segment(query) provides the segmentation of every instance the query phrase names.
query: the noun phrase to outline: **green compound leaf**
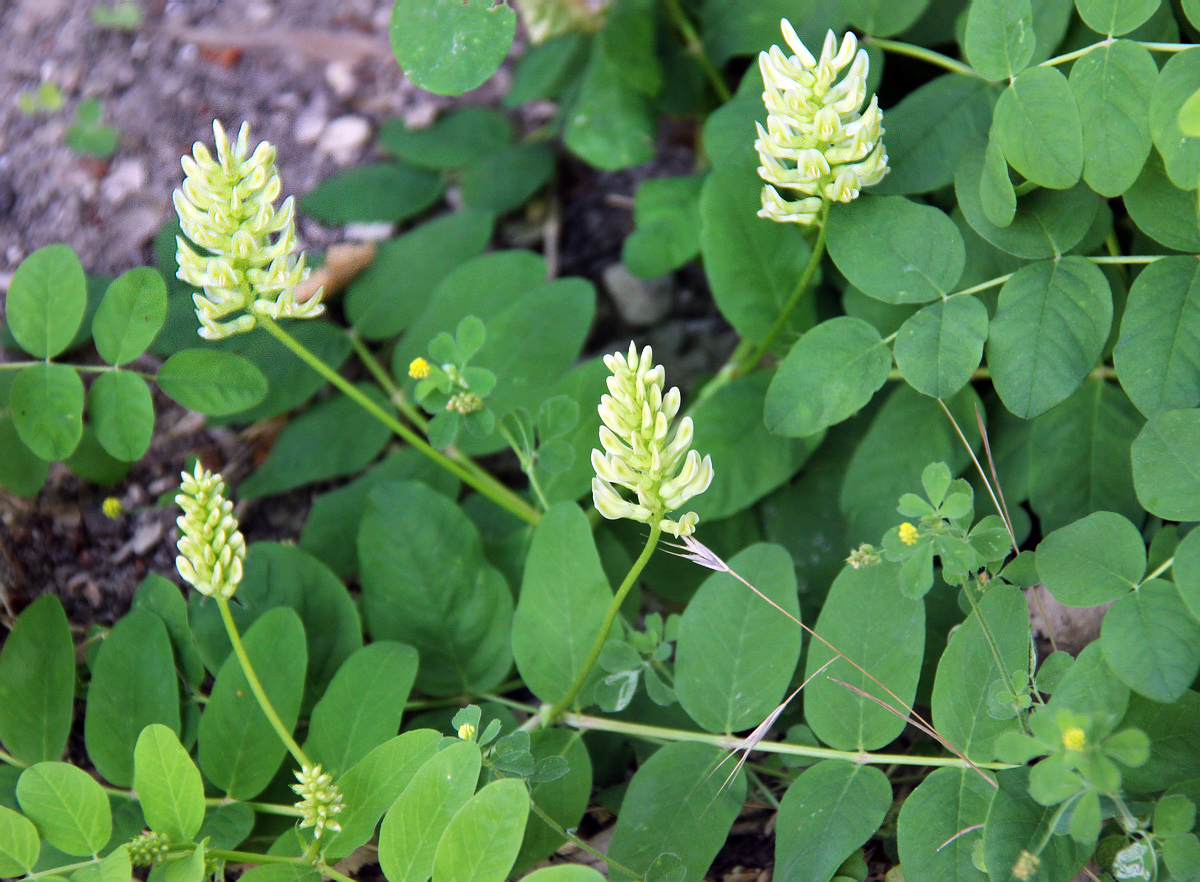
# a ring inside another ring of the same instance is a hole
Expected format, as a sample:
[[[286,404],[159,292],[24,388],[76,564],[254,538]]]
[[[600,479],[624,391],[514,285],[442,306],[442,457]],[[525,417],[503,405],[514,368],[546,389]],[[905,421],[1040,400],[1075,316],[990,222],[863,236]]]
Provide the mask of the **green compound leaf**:
[[[958,296],[928,305],[904,322],[900,328],[894,346],[896,364],[909,384],[923,394],[938,398],[948,398],[965,386],[980,363],[988,333],[988,314],[985,305],[973,296]]]
[[[396,163],[374,163],[360,166],[331,176],[299,200],[299,209],[326,225],[339,225],[353,222],[400,221],[418,214],[436,202],[443,192],[444,184],[440,176],[428,170]]]
[[[1100,640],[1105,660],[1116,676],[1138,694],[1165,704],[1177,702],[1186,692],[1200,671],[1200,623],[1190,615],[1175,585],[1162,579],[1153,579],[1115,603],[1105,615],[1102,623]]]
[[[87,398],[89,415],[98,441],[105,451],[115,458],[127,462],[137,461],[146,452],[152,439],[155,419],[152,395],[144,379],[136,373],[118,370],[100,375],[91,386]]]
[[[371,751],[391,738],[399,729],[403,710],[415,679],[419,658],[415,649],[398,643],[380,641],[357,650],[342,663],[312,711],[305,751],[313,759],[336,777],[356,764]]]
[[[1148,20],[1160,5],[1160,0],[1076,0],[1076,6],[1083,21],[1093,30],[1100,34],[1110,36],[1119,36],[1133,30]]]
[[[951,183],[965,147],[985,137],[992,121],[996,87],[980,79],[957,74],[945,74],[913,90],[894,107],[888,109],[886,140],[890,172],[872,191],[878,195],[927,193]]]
[[[533,784],[531,788],[531,800],[565,830],[576,829],[588,806],[593,782],[592,761],[580,733],[561,729],[551,729],[534,732],[531,737],[532,752],[535,762],[551,756],[562,756],[566,761],[570,770],[562,777]],[[516,876],[533,864],[544,859],[561,847],[567,840],[530,809],[527,820],[524,839],[512,872]]]
[[[107,797],[100,785],[82,769],[62,762],[40,762],[26,769],[18,780],[16,794],[22,812],[34,822],[45,841],[68,855],[82,857],[96,856],[109,840],[112,828],[112,816]]]
[[[103,777],[116,786],[129,788],[134,782],[134,750],[144,727],[161,723],[177,734],[180,730],[179,692],[171,643],[166,627],[158,616],[146,610],[133,610],[118,621],[102,644],[94,662],[84,721],[84,735],[89,758]]]
[[[1197,222],[1197,195],[1194,189],[1189,192],[1177,187],[1168,179],[1160,157],[1155,153],[1148,158],[1140,175],[1132,187],[1124,193],[1123,200],[1131,218],[1140,230],[1154,240],[1172,249],[1188,252],[1200,252],[1200,226]]]
[[[1147,511],[1164,519],[1181,521],[1200,520],[1200,409],[1162,411],[1149,420],[1133,443],[1131,452],[1134,484],[1138,499]]]
[[[98,353],[111,365],[121,365],[141,355],[150,345],[165,321],[167,312],[167,289],[162,277],[154,268],[140,267],[126,272],[110,284],[92,322],[92,334]]]
[[[439,840],[452,819],[473,794],[481,765],[480,748],[473,742],[459,741],[438,752],[419,769],[385,815],[379,834],[379,860],[385,875],[392,880],[426,880],[432,875]],[[520,811],[520,820],[524,821],[525,811]]]
[[[711,574],[688,603],[679,626],[674,684],[681,706],[702,728],[715,733],[737,732],[757,725],[770,714],[784,696],[800,656],[802,633],[800,627],[758,597],[749,595],[739,582],[726,573]],[[790,557],[782,546],[758,543],[736,554],[729,565],[792,616],[799,617],[795,573]]]
[[[0,739],[7,751],[26,763],[57,759],[65,749],[72,721],[75,678],[74,649],[69,625],[60,601],[54,595],[44,595],[36,600],[19,615],[0,652]]]
[[[634,774],[624,798],[608,853],[613,860],[642,875],[660,854],[672,853],[682,860],[687,870],[687,878],[702,879],[725,840],[745,798],[745,778],[739,775],[722,790],[725,775],[716,767],[724,754],[715,748],[697,743],[677,742],[658,749]],[[612,879],[626,879],[626,875],[614,870]]]
[[[1176,549],[1172,573],[1181,596],[1195,619],[1200,620],[1200,532],[1194,529],[1185,536]]]
[[[258,795],[273,778],[288,751],[261,710],[236,657],[231,652],[220,669],[199,723],[198,738],[198,763],[210,782],[235,799],[248,800]],[[307,662],[303,625],[293,609],[282,607],[264,613],[244,635],[245,649],[268,697],[286,727],[293,728],[299,716]]]
[[[511,665],[510,634],[513,600],[502,574],[484,561],[480,532],[455,503],[423,485],[410,482],[387,482],[376,487],[370,494],[358,536],[364,617],[373,638],[396,640],[414,646],[423,658],[416,685],[424,691],[438,696],[487,691],[502,682]]]
[[[1082,126],[1084,161],[1083,178],[1093,189],[1107,198],[1123,194],[1136,180],[1152,147],[1148,110],[1151,94],[1158,72],[1151,53],[1135,42],[1119,40],[1089,53],[1075,62],[1070,73],[1069,82],[1079,109]]]
[[[994,133],[1007,160],[1020,174],[1038,185],[1053,189],[1066,189],[1075,185],[1082,175],[1084,160],[1082,133],[1079,110],[1067,79],[1054,67],[1035,67],[1020,74],[1000,96],[995,108]]]
[[[924,303],[943,296],[950,291],[961,276],[965,261],[965,248],[962,237],[954,223],[939,209],[915,203],[899,196],[881,197],[865,196],[845,205],[835,205],[829,216],[827,231],[829,252],[834,262],[851,283],[868,295],[889,303]]]
[[[848,418],[865,406],[886,381],[891,364],[891,357],[877,329],[859,319],[843,316],[823,322],[815,327],[794,344],[773,378],[766,394],[764,417],[767,427],[774,433],[791,437],[809,436]]]
[[[977,0],[971,4],[967,18],[964,42],[964,50],[969,63],[986,79],[996,81],[1014,77],[1028,65],[1033,57],[1036,44],[1031,0]]]
[[[40,840],[37,829],[31,821],[9,808],[0,806],[0,874],[7,877],[17,877],[29,872],[37,861],[40,847]]]
[[[1098,361],[1110,330],[1112,315],[1112,295],[1103,272],[1095,265],[1080,257],[1068,257],[1053,261],[1044,261],[1022,267],[1001,289],[996,315],[992,322],[987,355],[997,393],[1011,413],[1026,419],[1042,414],[1071,395]]]
[[[978,869],[972,856],[988,812],[995,790],[987,779],[974,770],[943,768],[934,771],[906,798],[899,812],[897,846],[907,877],[938,882],[987,882],[989,876]]]
[[[925,617],[923,600],[904,597],[899,588],[899,565],[882,563],[860,569],[844,568],[832,585],[814,630],[893,692],[902,702],[913,703],[924,656]],[[815,677],[804,690],[805,718],[816,736],[831,747],[847,750],[875,750],[893,741],[903,730],[906,722],[875,702],[833,680],[840,680],[902,711],[896,698],[855,667],[842,660],[832,662],[821,675],[816,673],[836,655],[823,643],[813,643],[809,650],[805,678]],[[862,614],[865,609],[872,610],[868,618]]]
[[[163,392],[184,407],[206,415],[218,416],[236,413],[256,405],[266,397],[268,390],[267,380],[263,373],[247,359],[231,353],[210,349],[195,348],[182,350],[171,356],[158,371],[156,381]]]
[[[990,867],[1009,868],[1015,865],[1022,851],[1038,852],[1041,860],[1037,877],[1049,880],[1071,880],[1087,861],[1089,854],[1069,837],[1050,835],[1058,816],[1058,807],[1043,807],[1029,798],[1029,768],[1017,768],[995,773],[999,787],[992,801],[983,833],[985,864]]]
[[[995,736],[1018,728],[1016,719],[1002,720],[994,718],[988,713],[992,682],[1028,668],[1030,635],[1029,616],[1024,597],[1020,590],[1012,586],[994,585],[978,601],[981,615],[986,620],[991,640],[983,632],[976,614],[972,613],[954,633],[939,662],[932,695],[933,724],[946,740],[973,760],[992,760]],[[1005,669],[999,671],[991,649],[993,639]]]
[[[1192,257],[1168,257],[1145,268],[1138,276],[1130,290],[1113,359],[1122,385],[1132,402],[1148,417],[1165,410],[1193,407],[1200,404],[1200,270]]]
[[[1100,378],[1089,378],[1069,399],[1033,421],[1029,445],[1038,454],[1032,458],[1030,469],[1031,502],[1045,532],[1052,531],[1098,510],[1116,512],[1139,524],[1145,517],[1134,491],[1130,461],[1130,447],[1141,426],[1141,419],[1119,387]]]
[[[1200,86],[1200,47],[1171,55],[1155,80],[1149,107],[1149,124],[1154,143],[1163,159],[1168,177],[1175,186],[1184,189],[1194,189],[1200,181],[1200,139],[1184,136],[1179,125],[1179,112],[1185,103]]]
[[[34,454],[47,461],[66,459],[78,446],[83,434],[84,386],[76,370],[68,365],[47,362],[26,367],[18,372],[12,383],[9,403],[15,428],[20,439]]]
[[[397,158],[412,165],[435,170],[444,170],[465,168],[510,145],[515,134],[513,125],[502,112],[488,107],[465,107],[442,115],[433,125],[419,129],[408,128],[401,119],[389,119],[382,124],[378,137],[380,146]]]
[[[898,34],[905,30],[919,18],[930,4],[930,0],[841,0],[841,10],[853,26],[873,36],[884,37]]]
[[[847,858],[876,832],[892,803],[892,789],[886,775],[877,768],[841,760],[825,760],[807,769],[791,784],[781,802],[776,825],[775,863],[777,877],[792,882],[827,882]]]
[[[433,879],[437,882],[454,882],[469,879],[473,882],[504,882],[519,851],[529,811],[529,794],[524,781],[516,779],[501,779],[488,784],[468,800],[450,821],[437,844],[433,864]]]
[[[1111,512],[1099,511],[1049,534],[1037,547],[1036,563],[1038,575],[1057,600],[1067,606],[1084,607],[1102,604],[1116,599],[1138,587],[1146,567],[1146,548],[1140,532],[1128,519]]]
[[[390,36],[392,49],[400,66],[416,86],[438,94],[456,96],[479,86],[496,70],[507,55],[515,31],[516,13],[507,5],[493,6],[490,0],[396,0],[391,17]]]
[[[552,505],[535,529],[525,562],[524,576],[513,622],[512,649],[517,668],[529,688],[543,702],[554,702],[566,695],[575,679],[581,672],[613,596],[585,515],[574,502]]]
[[[764,340],[799,279],[812,251],[796,225],[777,223],[755,216],[760,207],[761,182],[748,174],[731,171],[716,171],[706,181],[701,192],[701,253],[718,308],[739,333],[753,343]],[[801,329],[793,321],[781,336]]]
[[[134,753],[134,785],[149,829],[168,835],[173,841],[186,842],[195,838],[203,823],[205,811],[203,785],[200,773],[173,730],[159,723],[145,727],[138,738]]]
[[[51,358],[63,351],[72,340],[83,318],[87,303],[86,282],[83,268],[74,252],[68,246],[59,244],[43,247],[30,254],[18,267],[12,278],[6,298],[6,315],[9,328],[19,345],[34,358]]]
[[[1017,199],[1010,174],[1008,163],[993,130],[989,133],[980,182],[979,200],[981,208],[988,221],[998,227],[1007,227],[1013,222],[1016,213]]]

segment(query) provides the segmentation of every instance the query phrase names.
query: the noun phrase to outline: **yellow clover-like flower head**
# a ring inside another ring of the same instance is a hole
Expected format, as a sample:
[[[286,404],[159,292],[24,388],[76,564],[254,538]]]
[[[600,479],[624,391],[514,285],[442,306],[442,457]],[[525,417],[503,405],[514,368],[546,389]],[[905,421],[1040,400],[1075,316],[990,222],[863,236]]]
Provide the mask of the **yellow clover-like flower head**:
[[[664,394],[664,367],[654,365],[652,349],[645,346],[640,355],[632,342],[627,354],[613,353],[603,359],[613,375],[606,380],[610,394],[603,395],[598,410],[603,423],[598,436],[603,450],[592,450],[591,461],[597,475],[592,482],[594,504],[600,514],[609,519],[625,518],[656,525],[665,532],[681,538],[693,534],[699,517],[690,511],[676,520],[665,516],[708,488],[713,476],[711,458],[690,449],[693,436],[693,421],[685,416],[672,432],[671,425],[680,408],[680,392],[675,386]],[[617,491],[618,486],[634,493],[637,501],[629,500]]]
[[[761,162],[758,174],[767,182],[762,191],[762,208],[757,214],[776,221],[812,224],[830,202],[849,202],[858,197],[861,188],[879,183],[889,170],[882,140],[882,114],[873,95],[864,111],[869,60],[852,33],[847,33],[839,45],[832,31],[827,34],[820,57],[816,59],[803,44],[787,19],[780,21],[785,41],[794,54],[788,57],[777,45],[760,54],[759,63],[765,88],[763,99],[768,114],[766,128],[756,122],[758,137],[755,143]],[[799,198],[786,198],[779,189],[790,191]]]
[[[293,197],[286,198],[277,210],[274,204],[282,189],[275,163],[275,148],[264,140],[250,152],[248,123],[243,123],[235,141],[231,142],[218,120],[213,122],[216,158],[201,141],[194,145],[192,155],[180,159],[186,178],[172,196],[185,238],[177,237],[178,277],[203,291],[193,295],[202,338],[219,339],[254,328],[260,315],[272,318],[309,318],[323,313],[320,292],[303,303],[295,301],[295,289],[308,275],[303,254],[297,254]],[[192,247],[192,243],[210,253],[205,256]]]
[[[237,521],[232,512],[233,504],[224,496],[225,485],[220,475],[205,469],[197,462],[193,474],[181,473],[180,491],[174,499],[185,513],[176,520],[180,533],[176,566],[182,578],[201,593],[228,600],[233,596],[243,577],[246,546]]]

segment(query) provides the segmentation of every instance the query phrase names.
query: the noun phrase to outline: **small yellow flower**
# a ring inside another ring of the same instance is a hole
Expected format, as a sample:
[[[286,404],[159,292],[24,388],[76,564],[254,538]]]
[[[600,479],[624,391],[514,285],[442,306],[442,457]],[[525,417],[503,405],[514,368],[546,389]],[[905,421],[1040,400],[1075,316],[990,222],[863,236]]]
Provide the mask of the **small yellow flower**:
[[[1062,746],[1068,750],[1075,751],[1081,751],[1086,745],[1086,735],[1082,728],[1076,726],[1072,726],[1064,730],[1062,736]]]
[[[107,497],[102,504],[102,512],[107,518],[115,520],[119,518],[124,512],[123,506],[120,500],[116,497]]]
[[[919,537],[919,533],[916,527],[909,522],[904,522],[899,526],[898,533],[900,541],[906,545],[911,546],[916,544]]]
[[[457,733],[459,738],[462,740],[467,741],[473,740],[477,730],[473,724],[469,723],[464,723],[458,727]]]
[[[417,357],[411,361],[408,369],[408,373],[411,378],[418,380],[428,378],[431,372],[431,367],[427,360],[422,357]]]

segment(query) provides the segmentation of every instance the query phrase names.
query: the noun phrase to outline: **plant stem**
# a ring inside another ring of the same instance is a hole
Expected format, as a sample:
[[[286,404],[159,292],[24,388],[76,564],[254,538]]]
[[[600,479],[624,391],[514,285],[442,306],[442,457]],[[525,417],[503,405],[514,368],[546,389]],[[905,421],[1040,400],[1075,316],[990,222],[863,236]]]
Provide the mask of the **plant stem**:
[[[1162,259],[1167,255],[1141,255],[1127,256],[1115,255],[1113,256],[1089,256],[1086,259],[1094,263],[1103,265],[1142,264],[1149,264]]]
[[[659,540],[662,531],[656,520],[652,525],[645,546],[620,585],[610,604],[593,645],[581,669],[565,695],[539,715],[540,726],[549,726],[556,722],[577,698],[601,653],[624,600],[649,560]]]
[[[762,342],[750,352],[749,356],[736,363],[733,372],[736,376],[755,367],[772,346],[787,325],[792,314],[807,293],[825,252],[826,236],[826,223],[830,205],[826,202],[822,207],[817,220],[819,226],[818,235],[808,262],[795,288]]]
[[[560,825],[531,799],[530,804],[531,810],[545,823],[558,834],[564,838],[569,840],[586,852],[602,860],[611,867],[631,877],[638,882],[642,879],[637,873],[615,861],[611,860],[608,856],[595,849],[583,840]]]
[[[863,764],[966,768],[1001,770],[1016,767],[1011,764],[991,762],[971,762],[955,757],[930,757],[911,755],[873,753],[861,751],[843,751],[834,749],[763,740],[754,745],[754,751],[823,759],[841,759]],[[564,724],[583,731],[603,731],[629,735],[650,740],[698,742],[729,750],[739,750],[745,740],[736,736],[720,735],[661,727],[574,713],[564,713],[559,720]]]
[[[1105,39],[1065,54],[1042,61],[1039,66],[1053,66],[1078,59],[1097,49],[1111,45],[1116,41],[1112,36]],[[1196,44],[1171,43],[1140,41],[1132,41],[1147,50],[1171,53],[1185,51]]]
[[[1172,566],[1176,557],[1172,555],[1149,574],[1138,584],[1139,588],[1148,582],[1156,578]]]
[[[99,857],[87,860],[27,874],[18,878],[23,882],[43,877],[58,875],[100,863]]]
[[[2,749],[0,749],[0,761],[6,764],[17,768],[24,769],[29,767],[29,764],[22,761],[13,756]]]
[[[302,768],[309,768],[312,764],[278,715],[254,669],[233,619],[227,599],[217,596],[215,599],[234,652],[253,693],[266,717],[286,747]]]
[[[319,374],[405,441],[487,498],[527,523],[537,524],[541,516],[535,508],[491,476],[481,472],[475,473],[431,446],[412,429],[399,421],[326,364],[268,316],[259,316],[258,321],[267,331]]]
[[[938,52],[919,46],[898,41],[873,37],[867,37],[862,41],[866,44],[876,46],[883,50],[925,61],[942,67],[953,72],[977,78],[982,78],[979,73],[964,63]]]
[[[707,79],[722,102],[728,102],[732,97],[732,92],[705,52],[702,41],[694,27],[680,6],[678,0],[662,0],[669,19],[683,38],[686,51],[693,56]]]

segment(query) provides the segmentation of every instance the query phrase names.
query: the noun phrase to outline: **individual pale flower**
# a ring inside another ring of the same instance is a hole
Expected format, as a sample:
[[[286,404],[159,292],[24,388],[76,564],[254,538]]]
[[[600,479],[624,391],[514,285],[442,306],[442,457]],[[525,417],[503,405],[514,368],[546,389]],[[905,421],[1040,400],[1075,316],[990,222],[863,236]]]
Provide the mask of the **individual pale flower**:
[[[176,566],[182,578],[203,594],[228,599],[233,596],[243,576],[246,546],[237,521],[232,513],[233,503],[224,497],[225,485],[220,476],[205,469],[197,462],[193,474],[181,473],[180,491],[174,499],[185,513],[176,520],[180,533]]]
[[[186,178],[172,196],[185,238],[177,237],[178,277],[203,291],[193,295],[202,338],[218,339],[254,328],[259,315],[274,318],[309,318],[323,313],[319,292],[303,303],[295,301],[295,289],[308,275],[303,254],[297,254],[293,197],[286,198],[277,210],[273,204],[282,190],[275,164],[275,148],[264,140],[250,153],[248,124],[243,122],[235,142],[230,141],[218,120],[213,125],[217,154],[215,160],[203,142],[194,143],[192,155],[180,159]],[[210,253],[202,255],[191,243]]]
[[[342,829],[336,817],[344,808],[343,797],[338,787],[333,782],[332,775],[323,771],[321,765],[307,765],[294,773],[298,783],[292,786],[293,791],[302,799],[295,804],[302,814],[300,828],[314,827],[314,839],[320,839],[326,830],[337,832]]]
[[[839,46],[832,30],[827,34],[819,60],[813,57],[786,19],[781,21],[782,34],[793,55],[787,57],[777,44],[758,56],[765,89],[762,99],[768,112],[766,128],[756,122],[758,137],[755,143],[761,162],[758,172],[765,181],[760,216],[783,222],[813,224],[828,203],[853,201],[863,187],[875,185],[888,173],[887,158],[882,141],[882,114],[874,95],[864,111],[869,58],[852,34],[847,33]],[[779,189],[791,191],[800,198],[786,198]]]
[[[691,535],[699,519],[692,511],[675,520],[665,517],[708,488],[713,476],[711,458],[690,450],[693,434],[692,420],[685,416],[672,433],[671,424],[680,409],[680,392],[674,387],[664,394],[664,367],[653,365],[652,349],[646,346],[639,355],[632,342],[626,355],[619,352],[605,356],[603,360],[613,375],[606,380],[610,394],[603,395],[598,410],[603,423],[598,436],[604,451],[592,450],[591,461],[597,475],[592,482],[594,505],[608,519],[626,518],[659,526],[663,531],[680,538]],[[634,493],[637,501],[626,500],[615,488],[622,487]]]

